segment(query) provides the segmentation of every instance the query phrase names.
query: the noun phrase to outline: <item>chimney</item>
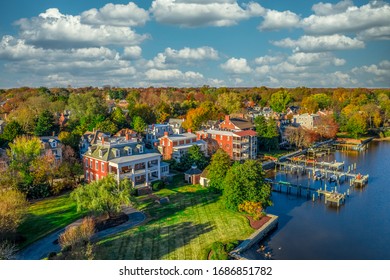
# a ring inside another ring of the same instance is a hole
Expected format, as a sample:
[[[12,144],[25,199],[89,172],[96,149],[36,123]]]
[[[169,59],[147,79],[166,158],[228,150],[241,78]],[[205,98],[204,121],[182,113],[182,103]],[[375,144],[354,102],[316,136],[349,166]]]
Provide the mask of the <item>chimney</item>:
[[[187,130],[188,133],[192,133],[192,130],[190,129]]]
[[[55,134],[55,131],[52,131],[52,135],[54,138]]]
[[[230,116],[229,115],[225,115],[225,122],[229,122],[230,120]]]
[[[102,144],[103,146],[105,142],[105,138],[103,136],[102,138]]]
[[[164,136],[168,137],[168,135],[169,135],[167,131],[165,131],[164,134]]]
[[[128,142],[131,138],[130,133],[126,133],[125,136],[127,138],[125,138]]]

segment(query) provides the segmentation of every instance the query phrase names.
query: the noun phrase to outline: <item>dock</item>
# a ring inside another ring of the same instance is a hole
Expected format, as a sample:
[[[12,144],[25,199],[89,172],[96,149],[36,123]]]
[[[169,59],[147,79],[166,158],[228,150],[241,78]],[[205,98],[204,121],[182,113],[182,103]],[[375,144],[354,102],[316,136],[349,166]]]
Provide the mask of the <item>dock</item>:
[[[322,194],[325,198],[325,204],[329,203],[327,202],[335,203],[339,207],[341,203],[344,203],[345,201],[346,194],[343,194],[332,191],[330,191],[319,189],[318,191],[317,189],[318,196],[320,199]]]
[[[359,173],[358,176],[356,178],[352,180],[352,184],[356,187],[362,187],[368,183],[369,175],[361,176]]]

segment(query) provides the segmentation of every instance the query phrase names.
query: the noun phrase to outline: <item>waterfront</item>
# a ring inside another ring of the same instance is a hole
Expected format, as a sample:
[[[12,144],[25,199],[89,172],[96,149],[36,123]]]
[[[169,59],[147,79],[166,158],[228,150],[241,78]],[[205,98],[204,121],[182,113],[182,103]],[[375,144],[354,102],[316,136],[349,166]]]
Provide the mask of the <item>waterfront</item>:
[[[274,259],[298,260],[317,259],[390,259],[390,142],[371,142],[367,151],[363,152],[343,152],[337,151],[329,157],[325,155],[324,160],[330,160],[345,161],[346,166],[356,162],[358,172],[371,175],[368,185],[360,189],[351,187],[351,193],[344,204],[339,207],[324,205],[324,199],[312,201],[304,196],[298,198],[294,193],[289,195],[282,193],[273,192],[272,197],[275,204],[266,211],[279,216],[279,226],[269,237],[262,242],[266,248],[264,252],[258,252],[259,244],[255,245],[252,249],[246,252],[245,256],[252,259],[263,259],[264,253],[269,251]],[[286,176],[283,172],[277,172],[276,180],[284,180],[304,185],[308,183],[307,175],[298,177],[290,174]],[[344,183],[338,190],[344,193],[349,187],[349,183]],[[321,181],[309,182],[318,189],[321,185]],[[329,189],[335,185],[327,183]]]

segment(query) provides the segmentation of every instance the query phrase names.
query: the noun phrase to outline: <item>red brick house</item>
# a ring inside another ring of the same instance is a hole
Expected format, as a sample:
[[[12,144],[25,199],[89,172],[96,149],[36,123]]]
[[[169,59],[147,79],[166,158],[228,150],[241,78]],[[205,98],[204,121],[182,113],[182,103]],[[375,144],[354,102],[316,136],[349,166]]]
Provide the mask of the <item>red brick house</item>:
[[[228,115],[226,115],[224,121],[220,123],[219,127],[223,130],[228,130],[232,131],[241,130],[249,130],[254,129],[254,124],[248,120],[247,120],[243,118],[234,117],[232,118]]]
[[[158,149],[162,155],[164,160],[174,159],[178,162],[180,162],[180,158],[187,152],[189,148],[197,144],[203,152],[207,155],[207,143],[201,139],[197,139],[197,135],[192,133],[189,129],[189,132],[187,133],[169,135],[168,132],[164,132],[164,136],[159,139],[160,140],[159,144]]]
[[[251,130],[236,131],[210,130],[206,130],[202,131],[197,131],[197,139],[202,140],[210,140],[215,142],[222,149],[229,154],[232,160],[256,159],[257,155],[257,135],[255,131]]]

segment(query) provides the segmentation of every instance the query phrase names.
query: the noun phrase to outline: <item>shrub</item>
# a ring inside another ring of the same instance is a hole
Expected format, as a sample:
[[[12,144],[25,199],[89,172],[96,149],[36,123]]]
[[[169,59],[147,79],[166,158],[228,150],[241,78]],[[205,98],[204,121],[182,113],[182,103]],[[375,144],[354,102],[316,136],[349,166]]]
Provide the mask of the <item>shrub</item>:
[[[257,202],[245,201],[241,204],[239,204],[238,209],[241,212],[243,212],[251,216],[254,220],[258,220],[262,218],[265,214],[262,207],[261,202]]]
[[[152,187],[153,191],[157,191],[163,189],[165,187],[165,183],[162,181],[160,180],[152,183]]]
[[[77,226],[72,226],[66,229],[64,233],[59,236],[59,243],[63,251],[70,250],[75,247],[79,246],[83,246],[87,244],[95,232],[95,221],[90,217],[86,217],[88,218],[84,218],[81,224]]]

